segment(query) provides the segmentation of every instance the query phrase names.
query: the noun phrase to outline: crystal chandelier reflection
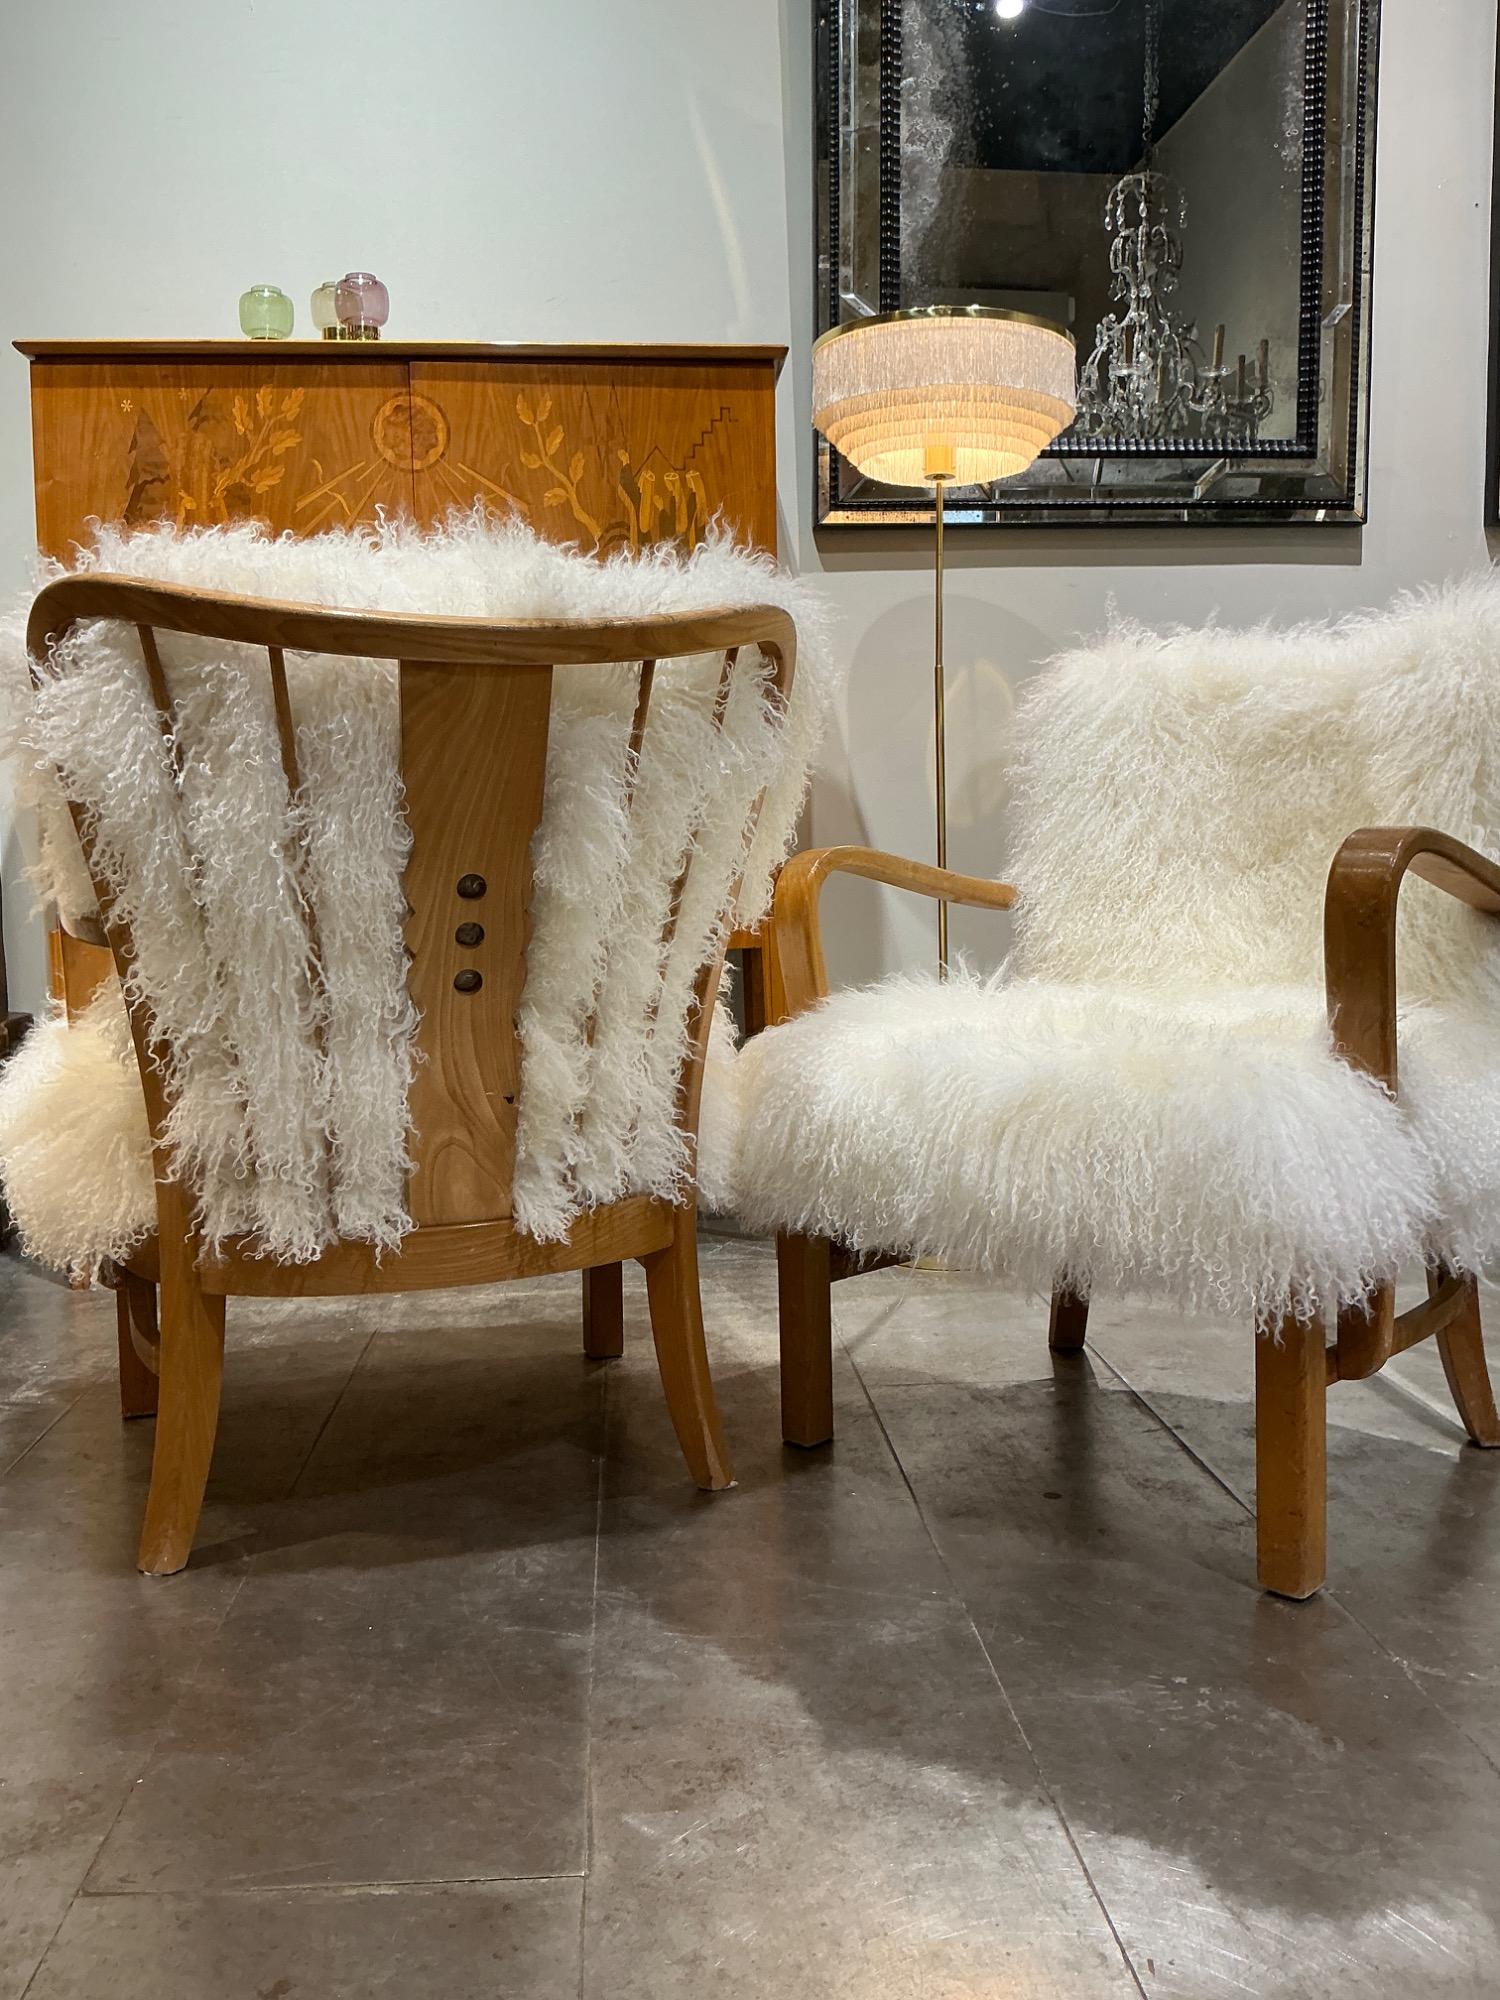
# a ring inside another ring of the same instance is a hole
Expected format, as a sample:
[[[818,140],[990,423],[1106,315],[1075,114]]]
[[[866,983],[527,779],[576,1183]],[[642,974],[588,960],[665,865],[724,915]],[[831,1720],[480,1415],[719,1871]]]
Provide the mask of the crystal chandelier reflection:
[[[1122,176],[1107,196],[1104,220],[1110,239],[1110,297],[1117,307],[1099,322],[1094,348],[1080,368],[1076,435],[1132,439],[1256,438],[1274,405],[1267,340],[1261,339],[1253,370],[1242,353],[1232,368],[1224,359],[1224,325],[1217,326],[1209,354],[1201,347],[1195,323],[1182,321],[1170,304],[1182,266],[1186,201],[1177,185],[1154,170],[1154,131],[1158,109],[1160,0],[1146,0],[1142,170]]]

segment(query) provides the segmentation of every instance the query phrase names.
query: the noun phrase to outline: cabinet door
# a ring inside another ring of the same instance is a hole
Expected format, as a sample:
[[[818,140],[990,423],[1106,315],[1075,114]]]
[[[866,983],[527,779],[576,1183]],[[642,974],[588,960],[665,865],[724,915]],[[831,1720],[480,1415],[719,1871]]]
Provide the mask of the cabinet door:
[[[480,498],[495,511],[515,510],[543,536],[605,554],[671,541],[692,547],[720,511],[739,538],[765,550],[775,550],[774,371],[769,364],[746,362],[702,365],[660,361],[559,361],[417,362],[412,365],[412,454],[417,518],[429,524]]]
[[[133,527],[164,520],[188,527],[255,518],[273,530],[307,534],[332,525],[372,520],[378,507],[405,514],[411,508],[413,457],[406,363],[400,361],[319,363],[288,360],[198,360],[123,356],[84,363],[38,360],[31,369],[38,541],[47,552],[64,557],[92,516]]]

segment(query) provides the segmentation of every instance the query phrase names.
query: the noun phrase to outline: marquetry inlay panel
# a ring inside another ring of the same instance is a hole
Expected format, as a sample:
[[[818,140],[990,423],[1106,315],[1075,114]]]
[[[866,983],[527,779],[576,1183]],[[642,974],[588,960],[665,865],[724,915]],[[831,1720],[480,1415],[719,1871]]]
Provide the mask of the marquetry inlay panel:
[[[575,540],[606,555],[670,540],[691,547],[719,512],[743,539],[775,548],[773,371],[657,366],[433,363],[413,365],[411,411],[416,512],[428,522],[480,496],[498,508],[514,509],[548,539]]]
[[[45,550],[64,557],[91,517],[127,523],[221,524],[247,518],[299,534],[401,513],[430,523],[479,499],[499,513],[513,509],[542,535],[606,553],[669,541],[691,547],[716,515],[757,546],[775,548],[774,391],[779,349],[382,347],[377,356],[319,343],[19,344],[31,358],[37,537]]]
[[[405,368],[400,364],[346,364],[335,369],[248,359],[242,366],[182,363],[169,369],[124,358],[84,364],[37,364],[32,385],[38,541],[47,552],[64,557],[90,515],[136,527],[164,520],[180,526],[217,525],[253,517],[277,532],[311,533],[329,525],[372,520],[378,510],[409,512],[412,496]]]

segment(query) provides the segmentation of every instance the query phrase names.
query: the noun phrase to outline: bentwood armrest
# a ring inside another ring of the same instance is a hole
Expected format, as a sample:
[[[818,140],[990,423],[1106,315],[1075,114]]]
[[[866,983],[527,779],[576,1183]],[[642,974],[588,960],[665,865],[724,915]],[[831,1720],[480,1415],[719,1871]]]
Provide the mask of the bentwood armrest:
[[[1002,911],[1013,907],[1018,892],[1010,885],[958,873],[869,848],[850,845],[806,850],[792,857],[779,874],[773,906],[773,937],[785,1014],[796,1015],[827,994],[828,984],[818,910],[821,889],[831,874],[851,874],[948,903]]]
[[[1397,903],[1404,878],[1411,873],[1481,911],[1500,915],[1500,866],[1461,841],[1431,828],[1364,828],[1348,836],[1332,861],[1325,900],[1325,966],[1328,1016],[1338,1056],[1395,1091],[1398,1079],[1396,937]],[[1390,1283],[1375,1288],[1363,1308],[1341,1310],[1327,1368],[1331,1380],[1363,1379],[1377,1371],[1391,1356],[1435,1332],[1443,1342],[1447,1325],[1464,1306],[1464,1281],[1448,1271],[1430,1274],[1430,1299],[1398,1316]]]
[[[1500,865],[1453,837],[1433,829],[1417,827],[1365,828],[1350,835],[1336,853],[1329,875],[1325,903],[1325,968],[1328,1014],[1337,1052],[1346,1062],[1373,1075],[1394,1092],[1397,1082],[1396,1001],[1396,913],[1401,884],[1409,872],[1481,911],[1500,915]]]

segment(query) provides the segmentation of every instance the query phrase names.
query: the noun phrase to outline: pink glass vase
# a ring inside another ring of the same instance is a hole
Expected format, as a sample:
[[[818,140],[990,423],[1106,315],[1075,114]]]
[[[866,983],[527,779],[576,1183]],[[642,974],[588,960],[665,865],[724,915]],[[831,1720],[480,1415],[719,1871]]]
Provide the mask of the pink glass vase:
[[[335,294],[336,307],[342,336],[347,339],[379,340],[381,328],[389,317],[389,295],[386,287],[373,273],[356,271],[347,274],[337,284]]]

